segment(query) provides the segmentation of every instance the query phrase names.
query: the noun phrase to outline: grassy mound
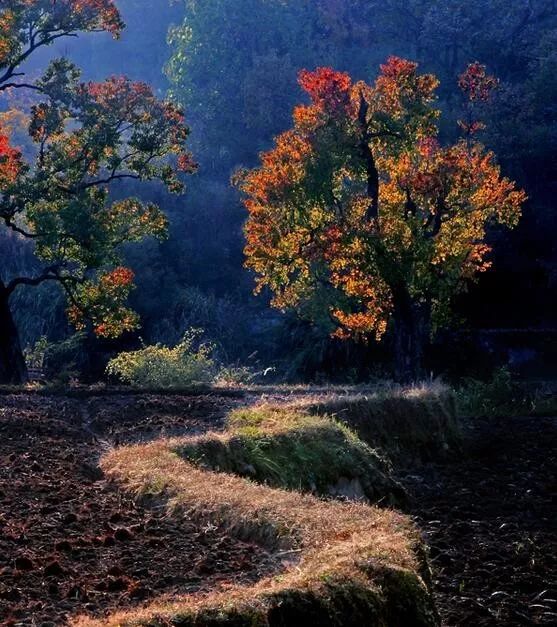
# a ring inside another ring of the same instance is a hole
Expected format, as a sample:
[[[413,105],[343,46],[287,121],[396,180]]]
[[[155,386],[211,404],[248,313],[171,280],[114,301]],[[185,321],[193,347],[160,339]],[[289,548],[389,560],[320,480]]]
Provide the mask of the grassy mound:
[[[319,415],[331,415],[354,430],[358,436],[372,447],[383,452],[399,466],[421,461],[426,461],[446,454],[459,448],[461,440],[453,392],[441,385],[430,385],[422,387],[373,392],[368,394],[361,393],[340,395],[324,395],[297,401],[294,407]]]
[[[206,627],[218,625],[256,627],[274,627],[303,624],[327,626],[429,627],[438,625],[438,618],[424,579],[427,575],[418,534],[408,518],[395,512],[359,503],[325,502],[313,496],[263,486],[237,476],[209,471],[187,461],[176,452],[185,444],[172,440],[122,448],[111,452],[101,462],[107,475],[139,495],[162,498],[174,516],[185,516],[202,524],[216,525],[243,539],[256,542],[283,558],[283,571],[250,587],[233,586],[210,594],[185,596],[172,602],[156,604],[131,612],[114,615],[103,621],[84,619],[76,621],[81,627],[95,625],[117,626],[128,625],[158,626],[165,625]],[[243,419],[237,416],[244,428],[258,430],[258,425],[245,426]]]
[[[236,410],[228,417],[228,431],[224,434],[212,433],[184,441],[175,448],[184,458],[208,469],[240,475],[271,486],[329,495],[363,498],[373,502],[396,503],[404,499],[404,490],[392,477],[388,463],[344,425],[326,417],[314,416],[284,408],[263,405],[255,408]]]

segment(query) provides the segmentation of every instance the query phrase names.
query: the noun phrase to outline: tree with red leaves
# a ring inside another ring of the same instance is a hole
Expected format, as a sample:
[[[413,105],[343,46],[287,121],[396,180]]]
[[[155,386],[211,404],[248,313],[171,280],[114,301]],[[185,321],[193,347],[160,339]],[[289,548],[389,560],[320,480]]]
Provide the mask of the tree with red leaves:
[[[39,80],[27,82],[21,66],[35,51],[62,37],[76,36],[80,32],[107,31],[117,38],[124,26],[113,0],[5,0],[0,11],[0,94],[9,90],[27,90],[35,96],[28,113],[28,131],[34,150],[32,156],[25,156],[11,144],[6,132],[0,131],[0,224],[22,244],[31,241],[38,265],[34,276],[0,276],[0,383],[21,383],[27,376],[17,331],[10,309],[10,297],[20,286],[37,286],[49,281],[59,284],[67,295],[70,321],[78,328],[91,327],[98,336],[112,338],[137,327],[137,315],[125,305],[134,280],[132,271],[122,266],[119,251],[123,243],[139,241],[148,236],[165,237],[168,221],[158,206],[134,198],[112,201],[109,195],[111,184],[124,180],[158,180],[175,193],[184,189],[179,173],[191,173],[197,168],[185,145],[189,132],[182,113],[175,105],[157,99],[148,85],[121,77],[113,77],[99,83],[80,81],[80,70],[66,59],[54,59]]]
[[[347,74],[326,68],[300,73],[300,84],[311,101],[294,109],[294,127],[277,138],[273,149],[261,155],[261,167],[238,174],[249,216],[245,230],[247,266],[257,274],[257,289],[270,288],[275,308],[294,310],[303,317],[327,327],[337,338],[381,339],[391,331],[397,379],[407,381],[424,376],[424,350],[432,335],[448,321],[452,297],[490,266],[486,234],[490,223],[516,226],[526,195],[502,175],[494,157],[473,137],[479,123],[474,117],[461,124],[467,136],[452,146],[442,146],[436,137],[439,112],[434,106],[437,78],[419,73],[416,63],[392,56],[382,67],[375,84],[354,83]],[[475,63],[462,76],[459,82],[469,102],[486,101],[497,82]]]

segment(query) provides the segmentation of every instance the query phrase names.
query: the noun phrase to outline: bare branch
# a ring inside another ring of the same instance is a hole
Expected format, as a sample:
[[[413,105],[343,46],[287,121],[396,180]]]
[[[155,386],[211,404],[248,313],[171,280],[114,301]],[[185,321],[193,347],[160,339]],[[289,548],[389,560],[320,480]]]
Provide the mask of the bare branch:
[[[11,78],[18,76],[23,76],[26,74],[22,72],[16,72],[16,69],[40,47],[45,46],[62,37],[77,37],[77,34],[69,31],[63,31],[58,30],[54,31],[44,31],[47,35],[36,42],[37,33],[30,37],[30,44],[26,51],[24,52],[8,66],[3,75],[0,76],[0,92],[5,90],[8,88],[6,84]]]
[[[20,286],[27,286],[36,287],[47,281],[61,281],[61,278],[58,272],[60,268],[60,264],[56,264],[45,269],[43,273],[36,277],[19,277],[12,280],[6,287],[7,294],[10,295]]]
[[[23,229],[15,224],[10,217],[4,216],[5,225],[9,228],[14,232],[19,234],[27,238],[35,238],[39,236],[37,234],[28,232]]]
[[[37,91],[43,93],[44,90],[39,86],[27,83],[7,83],[0,86],[0,91],[8,90],[12,88],[16,89],[23,88]],[[13,76],[24,75],[23,73],[13,75]]]

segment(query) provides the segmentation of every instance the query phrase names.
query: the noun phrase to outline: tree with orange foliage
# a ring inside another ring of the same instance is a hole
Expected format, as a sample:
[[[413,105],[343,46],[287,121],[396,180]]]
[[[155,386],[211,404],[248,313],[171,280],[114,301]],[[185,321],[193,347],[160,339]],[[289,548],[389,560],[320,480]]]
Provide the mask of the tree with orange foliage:
[[[261,155],[261,167],[237,175],[249,216],[245,229],[247,266],[257,274],[257,292],[269,287],[273,295],[272,305],[282,310],[292,309],[304,318],[326,325],[336,337],[381,340],[388,332],[392,336],[396,376],[401,381],[415,380],[424,375],[424,349],[434,333],[447,322],[453,297],[490,266],[486,233],[490,224],[502,224],[512,228],[517,224],[526,195],[503,177],[493,155],[475,139],[483,125],[471,117],[474,103],[487,100],[496,83],[479,64],[471,64],[459,82],[470,104],[470,118],[461,124],[467,136],[452,146],[442,146],[438,140],[437,123],[440,113],[435,107],[435,91],[439,83],[434,76],[418,72],[417,64],[394,56],[384,64],[374,85],[354,81],[346,74],[326,68],[300,73],[300,84],[311,101],[294,109],[294,127],[277,138],[273,149]]]
[[[26,90],[36,96],[28,114],[28,132],[35,151],[29,159],[12,146],[5,132],[0,131],[0,225],[21,243],[31,242],[39,265],[34,276],[5,276],[0,269],[0,383],[18,383],[26,379],[26,370],[17,331],[10,309],[10,297],[20,286],[37,286],[47,281],[55,282],[63,288],[69,301],[69,318],[77,328],[91,327],[98,336],[115,337],[138,326],[137,315],[125,305],[134,280],[132,270],[122,267],[119,251],[123,243],[139,241],[148,236],[165,237],[168,221],[158,206],[132,198],[112,201],[109,194],[110,186],[118,180],[158,180],[175,193],[184,189],[179,173],[191,173],[197,168],[185,146],[189,131],[181,111],[171,103],[158,100],[148,85],[121,77],[113,77],[99,83],[80,81],[80,70],[66,59],[54,59],[39,80],[27,83],[21,66],[37,50],[62,37],[74,36],[80,32],[106,31],[118,38],[123,24],[113,0],[4,0],[0,12],[0,94],[9,90]]]

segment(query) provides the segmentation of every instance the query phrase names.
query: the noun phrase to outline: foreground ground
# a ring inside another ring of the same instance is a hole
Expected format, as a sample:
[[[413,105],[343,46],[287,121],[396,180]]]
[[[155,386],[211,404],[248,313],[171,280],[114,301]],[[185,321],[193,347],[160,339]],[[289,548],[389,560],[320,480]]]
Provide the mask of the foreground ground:
[[[142,508],[107,484],[95,465],[101,453],[112,443],[154,439],[159,435],[201,432],[219,427],[227,410],[243,401],[217,397],[117,397],[85,400],[23,396],[0,396],[0,624],[61,624],[80,612],[93,615],[141,604],[161,594],[173,594],[211,588],[218,583],[255,580],[275,566],[271,557],[253,545],[242,543],[210,528],[171,520],[158,510]],[[557,623],[557,538],[554,519],[557,421],[550,419],[511,419],[469,422],[465,457],[448,463],[413,468],[402,477],[414,497],[411,507],[430,544],[436,579],[437,600],[445,625],[525,625]]]
[[[557,524],[555,519],[557,498],[557,418],[522,418],[496,419],[470,420],[466,425],[465,456],[447,464],[425,467],[404,477],[404,481],[414,494],[413,510],[429,544],[436,580],[436,599],[445,624],[473,626],[557,625]]]
[[[161,594],[183,593],[212,588],[218,583],[259,579],[271,566],[269,556],[255,545],[242,543],[216,531],[168,518],[162,510],[142,508],[105,481],[96,464],[105,446],[104,437],[139,439],[181,428],[190,432],[218,425],[227,405],[223,400],[177,398],[160,402],[156,399],[112,399],[99,407],[97,402],[20,396],[0,398],[0,624],[64,624],[70,617],[83,612],[94,615],[139,604]],[[144,422],[145,413],[151,417],[151,426]],[[91,414],[99,417],[97,422],[88,422]]]

